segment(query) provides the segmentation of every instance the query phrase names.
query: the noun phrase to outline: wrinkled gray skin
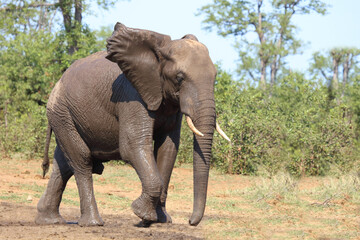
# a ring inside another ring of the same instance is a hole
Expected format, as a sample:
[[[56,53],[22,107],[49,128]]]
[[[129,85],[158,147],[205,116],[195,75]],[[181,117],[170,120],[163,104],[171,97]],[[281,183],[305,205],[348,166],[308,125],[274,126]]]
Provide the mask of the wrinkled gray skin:
[[[126,160],[134,167],[142,183],[142,194],[132,204],[132,209],[137,216],[148,222],[172,222],[165,209],[168,186],[178,149],[182,116],[184,114],[190,117],[198,130],[204,133],[203,137],[194,135],[194,202],[193,213],[189,221],[190,225],[196,225],[201,221],[205,209],[212,140],[215,124],[214,85],[216,70],[209,56],[207,48],[192,35],[187,35],[179,40],[172,40],[168,36],[149,31],[129,28],[117,22],[112,36],[108,39],[107,52],[100,52],[79,60],[72,64],[55,86],[50,96],[47,107],[50,135],[52,130],[56,134],[57,145],[54,156],[53,170],[46,190],[38,204],[38,213],[35,221],[39,224],[66,223],[59,213],[59,207],[64,189],[69,178],[75,176],[80,198],[81,216],[77,224],[84,226],[105,224],[99,215],[94,195],[92,173],[102,174],[103,168],[102,162],[114,159]]]

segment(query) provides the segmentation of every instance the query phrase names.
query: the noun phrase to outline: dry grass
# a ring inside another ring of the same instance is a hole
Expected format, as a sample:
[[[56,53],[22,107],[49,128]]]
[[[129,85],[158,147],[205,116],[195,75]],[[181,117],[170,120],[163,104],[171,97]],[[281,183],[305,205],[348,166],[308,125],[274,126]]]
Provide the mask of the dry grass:
[[[204,219],[196,229],[207,239],[360,239],[360,194],[360,180],[358,175],[354,174],[336,177],[313,177],[301,179],[295,179],[284,173],[279,173],[271,178],[227,175],[222,175],[215,171],[211,171],[209,186],[207,207]],[[122,166],[111,163],[106,165],[103,176],[94,176],[96,197],[101,214],[131,215],[130,204],[141,193],[141,185],[134,170],[127,166]],[[40,178],[41,171],[40,166],[41,160],[24,160],[2,159],[0,165],[2,176],[0,180],[0,202],[13,202],[35,206],[45,188],[47,181]],[[167,208],[172,217],[175,224],[182,224],[186,225],[192,211],[192,166],[183,166],[174,170],[170,184]],[[75,180],[71,179],[64,195],[61,208],[78,207],[79,203]]]

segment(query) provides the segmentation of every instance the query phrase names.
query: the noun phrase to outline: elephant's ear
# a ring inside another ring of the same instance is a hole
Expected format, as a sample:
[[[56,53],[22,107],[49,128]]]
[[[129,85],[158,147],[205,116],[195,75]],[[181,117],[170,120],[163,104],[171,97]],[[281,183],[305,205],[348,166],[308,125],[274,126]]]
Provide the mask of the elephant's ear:
[[[137,91],[138,91],[143,100],[146,104],[148,109],[154,111],[158,109],[162,101],[162,85],[160,69],[160,62],[161,58],[159,48],[163,47],[166,43],[171,41],[169,36],[146,30],[135,29],[127,27],[121,23],[117,23],[114,28],[114,31],[111,37],[107,39],[107,49],[108,55],[105,57],[111,61],[116,62]]]

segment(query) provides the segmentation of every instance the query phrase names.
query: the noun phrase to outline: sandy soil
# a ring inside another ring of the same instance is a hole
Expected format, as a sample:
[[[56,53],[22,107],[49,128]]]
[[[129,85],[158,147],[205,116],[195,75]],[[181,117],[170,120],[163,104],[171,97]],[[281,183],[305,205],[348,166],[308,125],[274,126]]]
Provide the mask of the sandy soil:
[[[141,185],[134,170],[127,166],[121,166],[112,164],[106,165],[103,176],[94,175],[94,188],[100,214],[105,222],[104,227],[81,227],[75,224],[80,214],[76,184],[73,177],[69,182],[59,211],[69,224],[63,225],[37,226],[34,222],[36,211],[36,205],[47,184],[48,179],[41,179],[41,160],[0,159],[0,239],[133,239],[360,239],[360,209],[357,198],[334,192],[334,197],[322,196],[323,188],[327,184],[336,184],[324,178],[305,178],[297,182],[297,189],[288,195],[282,192],[282,184],[278,190],[271,189],[272,183],[270,179],[265,180],[257,177],[226,175],[211,171],[209,185],[207,206],[204,218],[200,224],[196,227],[189,226],[188,221],[192,211],[192,166],[184,166],[180,168],[175,168],[170,182],[167,209],[173,220],[173,224],[154,224],[147,228],[140,226],[140,220],[131,211],[131,202],[138,197],[141,191]]]
[[[40,166],[41,160],[18,160],[16,166],[11,164],[11,160],[9,160],[1,166],[0,190],[0,210],[0,239],[112,239],[203,239],[204,235],[201,227],[192,227],[185,222],[181,223],[165,224],[154,224],[149,227],[142,227],[139,218],[134,215],[131,210],[129,205],[119,209],[110,208],[105,206],[105,202],[100,195],[97,199],[100,213],[106,224],[102,227],[79,227],[76,222],[80,215],[79,207],[68,206],[72,204],[62,204],[60,210],[63,217],[69,223],[65,225],[38,226],[34,222],[36,214],[36,205],[41,194],[36,193],[38,189],[32,189],[27,186],[38,186],[45,187],[49,177],[42,179],[40,175],[41,171]],[[110,196],[114,194],[121,196],[125,196],[130,199],[134,199],[139,195],[140,189],[140,184],[135,177],[132,182],[127,183],[126,189],[132,186],[132,191],[126,190],[120,190],[111,184],[102,184],[106,179],[102,176],[96,176],[95,187],[97,192],[104,193]],[[73,177],[69,182],[67,187],[75,191],[76,187]],[[178,214],[185,216],[183,218],[190,216],[190,211]],[[128,167],[124,167],[129,171],[134,171]],[[175,188],[172,184],[171,188]],[[9,196],[7,200],[5,196]]]
[[[203,239],[203,235],[200,228],[191,227],[185,224],[155,224],[148,228],[138,227],[139,221],[137,217],[130,215],[102,214],[102,218],[106,220],[106,224],[102,227],[80,227],[75,223],[79,212],[77,208],[68,208],[62,209],[62,214],[65,219],[70,219],[67,225],[59,225],[41,226],[37,225],[33,222],[36,212],[36,207],[3,202],[0,202],[0,239]]]

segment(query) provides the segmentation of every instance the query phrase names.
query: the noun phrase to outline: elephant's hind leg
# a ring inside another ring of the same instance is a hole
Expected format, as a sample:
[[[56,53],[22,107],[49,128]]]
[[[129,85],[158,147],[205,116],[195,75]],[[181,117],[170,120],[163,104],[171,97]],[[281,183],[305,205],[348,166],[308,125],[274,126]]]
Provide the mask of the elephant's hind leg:
[[[78,189],[80,200],[80,204],[81,216],[78,222],[79,226],[102,226],[104,223],[99,214],[94,194],[92,173],[93,171],[93,163],[90,150],[80,135],[76,128],[70,115],[65,115],[52,124],[54,133],[55,133],[59,145],[68,161],[69,164],[73,171]]]
[[[54,155],[53,170],[49,181],[46,190],[42,196],[37,206],[38,212],[35,221],[38,224],[65,224],[66,222],[61,216],[59,212],[59,207],[62,197],[63,192],[69,179],[73,174],[73,173],[68,164],[63,153],[59,147],[56,147]]]

